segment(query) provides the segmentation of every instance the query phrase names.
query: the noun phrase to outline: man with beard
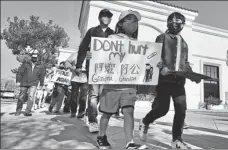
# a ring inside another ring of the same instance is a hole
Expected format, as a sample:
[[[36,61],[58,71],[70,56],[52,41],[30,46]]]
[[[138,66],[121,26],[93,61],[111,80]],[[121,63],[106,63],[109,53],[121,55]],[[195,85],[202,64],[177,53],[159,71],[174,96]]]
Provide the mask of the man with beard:
[[[30,48],[31,54],[31,61],[23,63],[19,68],[16,77],[16,84],[19,88],[20,85],[20,92],[17,104],[16,113],[15,115],[18,116],[21,114],[22,106],[23,108],[23,104],[26,100],[27,91],[28,93],[27,107],[24,115],[27,116],[32,116],[31,110],[33,106],[34,101],[34,97],[39,81],[40,83],[40,87],[39,85],[38,89],[42,89],[41,87],[43,86],[44,82],[45,71],[44,66],[37,62],[39,60],[37,59],[38,55],[36,51],[35,53],[35,50],[31,50]]]
[[[108,27],[111,22],[111,19],[113,15],[108,9],[104,9],[102,10],[101,10],[98,17],[100,24],[99,26],[93,27],[88,30],[79,47],[79,50],[76,65],[76,70],[75,70],[77,74],[80,74],[82,70],[82,65],[87,55],[87,52],[90,51],[90,45],[92,36],[93,37],[107,37],[112,34],[114,33],[114,31]],[[101,85],[96,85],[92,84],[94,85],[89,85],[88,94],[88,111],[89,131],[92,132],[98,132],[98,127],[97,114],[98,116],[97,106],[99,94],[102,89]],[[88,78],[89,66],[89,60],[86,61],[86,66],[87,76]],[[75,103],[73,100],[71,105],[75,105],[76,101]]]
[[[181,13],[175,12],[168,16],[167,23],[168,30],[164,33],[160,35],[156,38],[156,43],[163,43],[162,52],[162,56],[161,56],[163,64],[160,72],[158,84],[156,87],[156,91],[155,104],[153,109],[140,121],[139,128],[139,136],[142,141],[147,141],[147,134],[149,127],[150,123],[152,123],[157,119],[167,114],[169,110],[170,101],[170,97],[172,97],[174,103],[175,113],[173,124],[172,135],[171,147],[176,149],[189,149],[189,147],[183,142],[181,137],[182,135],[183,128],[186,112],[186,99],[185,86],[184,88],[186,78],[179,76],[172,75],[172,71],[192,71],[188,61],[188,48],[187,44],[184,40],[180,33],[184,26],[185,22],[185,18]],[[200,83],[200,79],[193,82]]]

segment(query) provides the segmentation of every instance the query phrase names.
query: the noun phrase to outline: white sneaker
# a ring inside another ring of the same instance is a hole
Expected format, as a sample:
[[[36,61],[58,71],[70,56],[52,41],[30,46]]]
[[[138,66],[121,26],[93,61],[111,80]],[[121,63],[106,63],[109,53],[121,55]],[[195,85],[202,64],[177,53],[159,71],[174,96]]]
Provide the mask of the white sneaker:
[[[147,140],[147,135],[149,127],[148,125],[144,125],[143,121],[142,123],[142,118],[139,123],[139,136],[141,141],[146,142]]]
[[[186,146],[188,145],[181,140],[176,140],[174,143],[172,140],[171,145],[172,149],[192,149],[188,146]]]
[[[95,133],[100,131],[99,130],[98,123],[94,122],[95,123],[89,123],[89,127],[88,125],[89,129],[90,134],[91,133]]]

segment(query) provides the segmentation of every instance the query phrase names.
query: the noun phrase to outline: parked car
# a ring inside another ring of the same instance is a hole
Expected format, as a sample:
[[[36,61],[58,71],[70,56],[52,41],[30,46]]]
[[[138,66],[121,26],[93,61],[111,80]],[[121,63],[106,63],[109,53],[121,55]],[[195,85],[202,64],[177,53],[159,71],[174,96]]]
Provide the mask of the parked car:
[[[1,98],[15,98],[15,94],[14,91],[1,91]]]

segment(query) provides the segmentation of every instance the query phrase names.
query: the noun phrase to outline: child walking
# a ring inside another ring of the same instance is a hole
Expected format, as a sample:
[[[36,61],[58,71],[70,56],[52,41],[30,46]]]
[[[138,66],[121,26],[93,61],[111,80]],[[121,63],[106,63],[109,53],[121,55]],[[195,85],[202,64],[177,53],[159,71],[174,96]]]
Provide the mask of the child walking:
[[[99,134],[97,138],[97,144],[100,149],[110,149],[111,147],[110,143],[108,142],[106,132],[107,128],[110,118],[112,115],[117,113],[119,109],[120,106],[121,108],[121,112],[123,113],[124,117],[124,130],[126,141],[126,149],[145,149],[145,144],[144,147],[138,144],[134,143],[133,137],[134,135],[134,107],[136,99],[136,85],[121,85],[107,84],[103,86],[103,90],[101,94],[100,101],[99,111],[103,113],[100,119]],[[108,38],[122,39],[126,39],[137,40],[138,32],[138,23],[141,19],[141,15],[136,11],[129,10],[127,11],[123,11],[120,15],[119,20],[116,26],[115,34],[109,36]]]
[[[139,134],[142,141],[147,141],[147,134],[149,127],[149,125],[159,118],[167,114],[169,110],[170,100],[171,96],[174,104],[175,112],[172,131],[172,136],[171,147],[177,149],[189,149],[186,143],[183,142],[182,137],[182,133],[186,112],[186,99],[185,86],[184,88],[185,82],[185,78],[180,76],[176,76],[172,74],[172,71],[192,71],[188,61],[188,48],[187,44],[182,37],[180,33],[184,26],[185,22],[185,18],[181,13],[175,12],[168,16],[167,23],[168,30],[164,33],[160,35],[156,38],[156,42],[163,43],[162,52],[162,56],[163,66],[160,71],[160,74],[158,84],[156,88],[156,93],[155,102],[152,109],[145,117],[141,119],[139,126]],[[199,84],[200,80],[197,80],[195,82]]]

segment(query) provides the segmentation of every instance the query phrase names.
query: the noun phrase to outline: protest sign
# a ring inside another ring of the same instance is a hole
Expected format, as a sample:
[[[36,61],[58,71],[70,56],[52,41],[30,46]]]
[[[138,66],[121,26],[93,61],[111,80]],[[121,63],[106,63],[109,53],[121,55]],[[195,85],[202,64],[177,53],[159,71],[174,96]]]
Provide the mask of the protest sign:
[[[53,76],[51,81],[57,83],[58,83],[66,85],[70,85],[71,78],[72,74],[70,71],[60,70],[61,69],[56,69],[54,73],[54,76]]]
[[[99,38],[93,37],[91,41],[91,49],[92,57],[90,61],[89,80],[89,84],[122,84],[153,85],[157,85],[158,81],[159,72],[159,68],[157,66],[158,62],[161,60],[161,56],[162,44],[158,43],[139,41],[130,40],[126,39],[119,39]]]

